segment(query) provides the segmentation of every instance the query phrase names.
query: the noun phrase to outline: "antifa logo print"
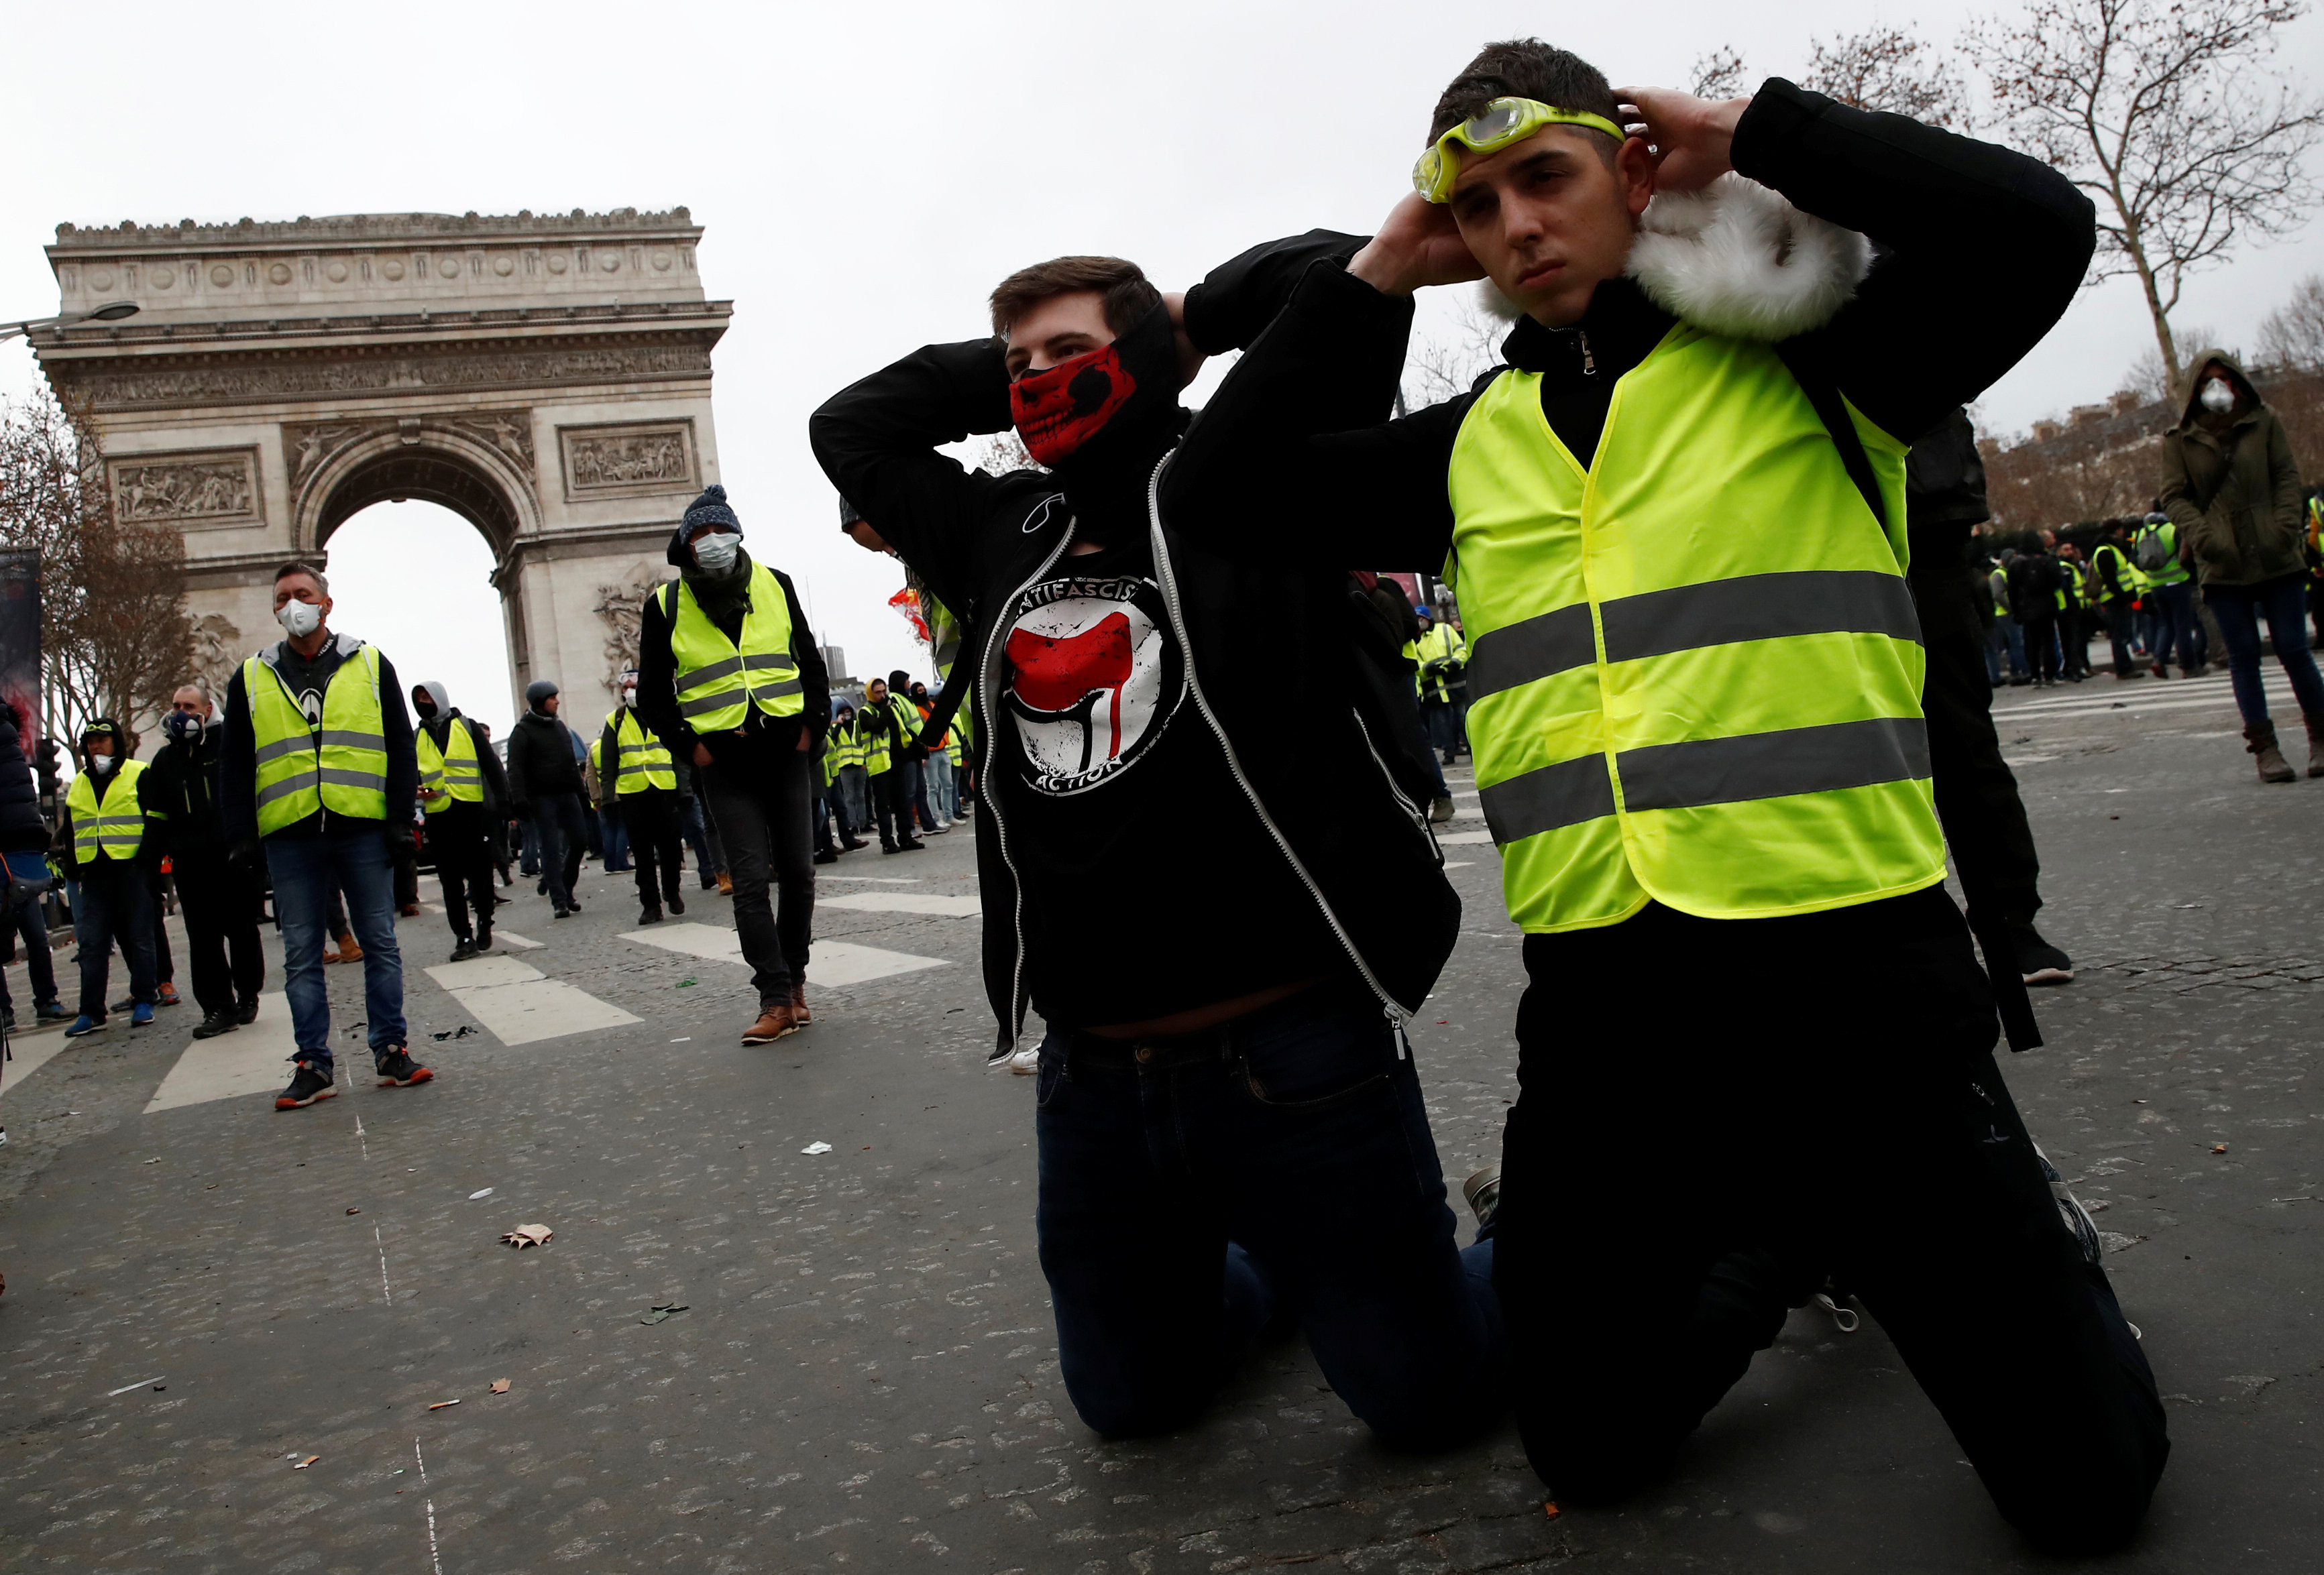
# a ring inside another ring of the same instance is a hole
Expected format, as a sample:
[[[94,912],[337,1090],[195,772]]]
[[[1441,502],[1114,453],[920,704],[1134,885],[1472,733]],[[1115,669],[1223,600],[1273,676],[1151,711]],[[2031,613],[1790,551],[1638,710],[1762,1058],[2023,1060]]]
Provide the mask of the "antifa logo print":
[[[1067,594],[1021,614],[1007,640],[1006,654],[1012,678],[1009,697],[1029,775],[1037,788],[1051,793],[1072,793],[1092,786],[1131,764],[1158,733],[1183,687],[1176,653],[1156,617],[1130,594],[1152,590],[1142,582],[1125,582],[1115,594]]]
[[[1012,421],[1031,456],[1041,465],[1053,465],[1086,443],[1135,391],[1136,383],[1121,364],[1115,346],[1110,345],[1019,379],[1009,386]]]

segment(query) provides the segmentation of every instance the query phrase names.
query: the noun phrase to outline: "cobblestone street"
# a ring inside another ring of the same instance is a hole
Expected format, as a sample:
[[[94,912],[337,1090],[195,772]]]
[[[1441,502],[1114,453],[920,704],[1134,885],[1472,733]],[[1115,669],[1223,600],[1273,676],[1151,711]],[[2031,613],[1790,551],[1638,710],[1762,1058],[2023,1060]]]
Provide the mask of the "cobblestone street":
[[[686,917],[641,932],[629,876],[586,875],[581,916],[558,924],[522,881],[498,959],[453,966],[438,914],[401,921],[414,1049],[439,1075],[418,1090],[374,1089],[362,1052],[360,970],[331,969],[342,1096],[278,1116],[288,1023],[279,993],[241,1033],[190,1045],[191,1006],[78,1041],[25,1034],[0,1086],[0,1571],[940,1570],[1118,1575],[1275,1569],[1418,1571],[1525,1569],[1582,1558],[1646,1570],[1947,1571],[2034,1569],[1882,1335],[1804,1310],[1702,1429],[1672,1481],[1621,1510],[1547,1515],[1511,1429],[1445,1458],[1400,1457],[1369,1441],[1296,1341],[1264,1348],[1201,1427],[1166,1440],[1104,1445],[1075,1420],[1061,1387],[1033,1234],[1032,1079],[988,1073],[972,842],[965,827],[914,858],[858,852],[823,871],[811,1031],[760,1050],[734,1043],[754,1006],[722,898],[690,889]],[[2145,1532],[2109,1570],[2308,1571],[2324,1543],[2324,1093],[2312,1088],[2324,1004],[2324,781],[2256,782],[2223,677],[2002,691],[1997,710],[2041,838],[2048,936],[2075,957],[2077,980],[2035,995],[2048,1045],[2004,1066],[2033,1128],[2105,1231],[2116,1285],[2169,1396],[2175,1450]],[[1462,947],[1412,1035],[1448,1174],[1492,1160],[1512,1078],[1518,950],[1464,763],[1447,857],[1467,907]],[[554,1238],[519,1251],[501,1235],[537,1221]]]

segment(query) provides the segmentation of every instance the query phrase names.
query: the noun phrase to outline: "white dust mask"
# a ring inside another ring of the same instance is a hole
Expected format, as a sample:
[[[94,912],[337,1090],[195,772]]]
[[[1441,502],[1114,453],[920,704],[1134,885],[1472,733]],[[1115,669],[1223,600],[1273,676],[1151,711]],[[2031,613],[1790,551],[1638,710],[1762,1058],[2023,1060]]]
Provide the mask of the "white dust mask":
[[[2236,398],[2233,389],[2226,380],[2215,377],[2209,380],[2203,384],[2199,396],[2201,403],[2207,410],[2218,414],[2226,414],[2234,408]]]
[[[693,550],[696,562],[703,570],[715,575],[723,575],[733,566],[740,549],[740,539],[737,534],[722,530],[706,536],[693,543]]]
[[[294,638],[303,638],[314,632],[321,624],[323,614],[320,605],[292,599],[277,610],[275,614],[280,624]]]

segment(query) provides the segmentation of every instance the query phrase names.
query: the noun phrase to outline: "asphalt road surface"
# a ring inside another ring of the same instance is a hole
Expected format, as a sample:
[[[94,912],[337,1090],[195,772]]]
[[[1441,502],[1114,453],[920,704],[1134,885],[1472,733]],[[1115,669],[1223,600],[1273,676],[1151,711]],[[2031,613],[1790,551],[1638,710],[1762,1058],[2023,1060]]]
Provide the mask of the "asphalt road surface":
[[[695,896],[684,918],[641,933],[628,876],[586,875],[583,915],[562,923],[521,883],[498,960],[449,970],[440,915],[401,920],[414,1049],[439,1075],[414,1091],[346,1075],[336,1101],[277,1115],[290,1041],[279,995],[252,1028],[192,1045],[193,1006],[66,1045],[54,1031],[21,1036],[1,1087],[0,1571],[918,1570],[1118,1575],[1274,1569],[1418,1571],[1531,1569],[1580,1557],[1654,1570],[1960,1571],[2041,1567],[2001,1522],[1883,1335],[1803,1311],[1702,1431],[1670,1482],[1619,1510],[1548,1515],[1510,1429],[1442,1458],[1397,1456],[1369,1441],[1296,1340],[1261,1349],[1203,1424],[1168,1439],[1106,1445],[1078,1423],[1063,1393],[1032,1232],[1031,1080],[985,1072],[973,851],[965,829],[916,855],[853,854],[824,871],[811,1031],[767,1049],[735,1043],[753,1005],[722,899]],[[2226,682],[2098,679],[2058,691],[2005,691],[2000,712],[2048,867],[2043,929],[2074,955],[2080,977],[2036,997],[2049,1045],[2006,1066],[2032,1126],[2107,1232],[2110,1269],[2168,1394],[2175,1451],[2144,1534],[2105,1569],[2311,1570],[2324,1540],[2319,1476],[2324,1091],[2310,1089],[2324,1007],[2324,780],[2263,788],[2242,752]],[[1460,950],[1413,1033],[1445,1167],[1455,1177],[1492,1158],[1508,1099],[1518,952],[1471,794],[1445,851],[1469,912]],[[359,969],[330,969],[343,1069],[364,1073]],[[499,1239],[533,1222],[555,1234],[530,1249]],[[1222,904],[1238,898],[1230,870],[1207,872]]]

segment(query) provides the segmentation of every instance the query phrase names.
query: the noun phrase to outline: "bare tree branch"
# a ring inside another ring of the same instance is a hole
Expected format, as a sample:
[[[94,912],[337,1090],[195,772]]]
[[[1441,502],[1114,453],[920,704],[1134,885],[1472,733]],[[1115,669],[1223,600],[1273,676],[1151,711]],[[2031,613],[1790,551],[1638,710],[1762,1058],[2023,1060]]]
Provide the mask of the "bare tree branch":
[[[2174,385],[2181,371],[2170,323],[2190,273],[2220,262],[2243,240],[2285,235],[2310,217],[2318,192],[2302,162],[2324,129],[2324,103],[2292,88],[2272,66],[2277,31],[2306,13],[2303,0],[2035,0],[2018,19],[1984,18],[1968,29],[1962,46],[1982,73],[2003,127],[2013,141],[2073,179],[2098,203],[2100,243],[2089,281],[2127,274],[2140,281],[2165,372]]]
[[[1928,124],[1954,128],[1969,124],[1968,97],[1961,75],[1941,50],[1907,29],[1877,26],[1854,33],[1811,42],[1811,57],[1802,85],[1854,107],[1900,114]]]
[[[2290,301],[2268,314],[2259,327],[2257,360],[2263,364],[2289,371],[2324,372],[2324,274],[2310,274],[2295,286]]]
[[[1500,362],[1499,346],[1509,332],[1513,318],[1493,305],[1489,284],[1480,284],[1475,292],[1461,299],[1450,334],[1417,342],[1408,355],[1403,391],[1407,409],[1419,409],[1443,402],[1470,391],[1478,377]]]
[[[1723,44],[1697,59],[1691,69],[1691,90],[1695,97],[1710,99],[1724,99],[1741,97],[1748,91],[1748,78],[1743,57],[1729,44]]]

